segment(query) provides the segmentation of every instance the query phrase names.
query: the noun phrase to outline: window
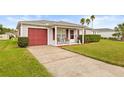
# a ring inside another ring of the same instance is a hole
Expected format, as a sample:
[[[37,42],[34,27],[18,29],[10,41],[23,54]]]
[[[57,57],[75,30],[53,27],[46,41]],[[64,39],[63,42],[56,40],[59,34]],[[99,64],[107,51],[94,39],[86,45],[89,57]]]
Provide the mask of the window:
[[[74,39],[74,30],[70,30],[70,39]]]
[[[53,40],[55,40],[55,28],[53,28]]]
[[[66,38],[68,38],[68,29],[66,29]]]

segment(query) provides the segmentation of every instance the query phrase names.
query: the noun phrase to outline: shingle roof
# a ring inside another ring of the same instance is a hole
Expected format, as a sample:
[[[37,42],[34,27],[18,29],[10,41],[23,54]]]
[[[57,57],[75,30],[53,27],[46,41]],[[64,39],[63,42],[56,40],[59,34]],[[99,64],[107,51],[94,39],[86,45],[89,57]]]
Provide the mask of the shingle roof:
[[[19,21],[18,25],[21,24],[35,25],[39,25],[50,26],[65,26],[78,27],[83,27],[81,25],[73,23],[61,21],[55,21],[41,20],[37,20],[35,21]]]

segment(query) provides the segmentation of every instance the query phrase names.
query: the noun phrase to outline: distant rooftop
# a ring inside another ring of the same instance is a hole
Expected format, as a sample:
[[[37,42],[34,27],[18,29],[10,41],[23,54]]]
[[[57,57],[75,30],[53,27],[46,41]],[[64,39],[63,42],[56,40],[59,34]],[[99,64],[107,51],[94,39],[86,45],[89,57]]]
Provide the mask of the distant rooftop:
[[[108,28],[96,28],[98,29],[94,29],[93,30],[102,32],[113,32],[115,30]],[[92,30],[92,29],[93,28],[87,28],[87,30]]]

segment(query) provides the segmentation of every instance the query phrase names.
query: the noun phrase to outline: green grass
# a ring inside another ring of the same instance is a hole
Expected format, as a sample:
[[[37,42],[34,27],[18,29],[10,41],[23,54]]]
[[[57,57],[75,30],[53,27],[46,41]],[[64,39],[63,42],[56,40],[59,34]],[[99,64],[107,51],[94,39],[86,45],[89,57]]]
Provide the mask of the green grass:
[[[9,40],[5,41],[0,41],[0,76],[14,76],[12,77],[22,76],[26,77],[27,76],[31,77],[36,76],[51,76],[51,75],[44,66],[39,63],[26,48],[21,48],[17,47],[16,40]]]
[[[124,66],[124,42],[117,41],[105,40],[101,40],[100,42],[94,43],[86,44],[71,46],[63,46],[62,48],[66,49],[67,50],[75,52],[89,57],[99,60],[101,60],[108,63],[121,66]]]

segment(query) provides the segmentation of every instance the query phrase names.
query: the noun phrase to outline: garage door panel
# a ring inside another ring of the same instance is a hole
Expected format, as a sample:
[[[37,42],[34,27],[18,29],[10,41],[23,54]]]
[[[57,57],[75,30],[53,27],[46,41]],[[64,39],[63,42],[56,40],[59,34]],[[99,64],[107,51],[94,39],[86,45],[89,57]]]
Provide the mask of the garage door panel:
[[[47,45],[47,29],[31,28],[28,29],[29,45]]]

